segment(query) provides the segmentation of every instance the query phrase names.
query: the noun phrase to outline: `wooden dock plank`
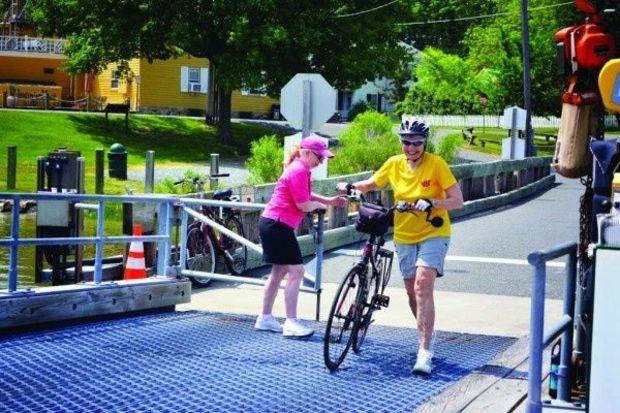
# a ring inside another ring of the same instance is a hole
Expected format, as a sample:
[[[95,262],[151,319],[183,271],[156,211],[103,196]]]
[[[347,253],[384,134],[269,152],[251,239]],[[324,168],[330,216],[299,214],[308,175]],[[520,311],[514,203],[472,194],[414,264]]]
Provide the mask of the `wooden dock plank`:
[[[91,283],[83,283],[71,285],[38,288],[21,293],[0,293],[0,328],[9,328],[65,320],[151,309],[166,307],[172,307],[178,304],[190,302],[191,294],[191,282],[187,279],[178,279],[167,277],[151,277],[143,279],[111,282],[98,285]]]

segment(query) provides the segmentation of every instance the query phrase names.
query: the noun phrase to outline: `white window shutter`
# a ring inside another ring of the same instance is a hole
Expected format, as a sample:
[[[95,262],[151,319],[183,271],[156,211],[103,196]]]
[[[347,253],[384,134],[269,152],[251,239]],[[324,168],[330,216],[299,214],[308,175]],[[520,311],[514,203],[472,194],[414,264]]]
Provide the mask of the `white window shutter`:
[[[180,88],[181,92],[188,92],[189,82],[189,68],[182,65],[181,70],[181,74],[180,79],[181,77],[180,84]]]
[[[201,68],[200,71],[200,79],[201,89],[200,93],[206,94],[208,92],[209,74],[209,69],[207,68]]]

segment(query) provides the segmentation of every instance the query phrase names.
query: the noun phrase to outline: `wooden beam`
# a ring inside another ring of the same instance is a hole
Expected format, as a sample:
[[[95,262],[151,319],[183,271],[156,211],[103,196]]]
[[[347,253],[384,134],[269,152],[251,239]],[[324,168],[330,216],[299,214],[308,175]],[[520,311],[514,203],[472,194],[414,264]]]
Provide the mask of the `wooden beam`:
[[[0,329],[73,319],[175,306],[176,304],[189,303],[191,296],[191,284],[187,278],[179,279],[158,276],[142,279],[112,282],[99,285],[87,283],[50,287],[44,287],[18,293],[0,293]]]

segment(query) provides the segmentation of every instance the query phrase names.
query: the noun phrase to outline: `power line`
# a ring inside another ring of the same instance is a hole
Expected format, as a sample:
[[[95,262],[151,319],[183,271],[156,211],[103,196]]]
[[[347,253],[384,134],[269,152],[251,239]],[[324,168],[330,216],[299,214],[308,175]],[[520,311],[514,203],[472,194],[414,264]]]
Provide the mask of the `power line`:
[[[335,18],[341,18],[352,17],[361,15],[373,12],[382,8],[387,7],[401,0],[394,0],[390,2],[379,6],[378,6],[374,8],[358,12],[351,13],[342,15],[336,15]]]
[[[443,19],[430,21],[409,22],[403,23],[397,23],[397,25],[408,26],[417,25],[421,25],[462,21],[476,20],[481,19],[506,15],[513,14],[513,12],[502,12],[498,13],[483,15],[473,16],[458,18]],[[573,4],[573,1],[569,1],[567,2],[550,5],[531,8],[528,10],[533,11],[555,7],[559,7],[571,4]]]

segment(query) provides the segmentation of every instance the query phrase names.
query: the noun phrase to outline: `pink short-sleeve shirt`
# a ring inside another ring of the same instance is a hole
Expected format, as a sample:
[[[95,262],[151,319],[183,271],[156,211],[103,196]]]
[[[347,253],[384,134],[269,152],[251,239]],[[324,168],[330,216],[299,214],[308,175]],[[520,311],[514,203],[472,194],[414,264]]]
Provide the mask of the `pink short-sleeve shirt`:
[[[299,209],[296,204],[306,202],[311,200],[311,173],[310,169],[301,159],[297,158],[290,165],[286,167],[282,175],[276,183],[273,194],[262,215],[263,217],[277,220],[295,229],[299,225],[303,218],[304,212]]]

